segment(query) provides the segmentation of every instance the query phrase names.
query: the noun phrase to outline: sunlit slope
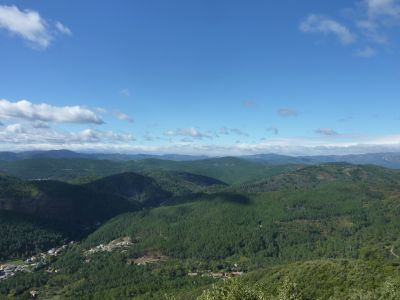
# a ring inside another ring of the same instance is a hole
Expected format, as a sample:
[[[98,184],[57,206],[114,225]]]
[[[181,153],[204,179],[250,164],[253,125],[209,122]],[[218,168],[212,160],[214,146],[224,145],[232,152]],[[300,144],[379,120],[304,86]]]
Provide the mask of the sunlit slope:
[[[323,257],[363,257],[390,258],[390,246],[397,243],[400,224],[398,217],[400,210],[400,199],[398,186],[391,183],[369,186],[360,181],[349,182],[333,181],[320,186],[293,191],[269,192],[254,194],[245,194],[223,193],[193,197],[190,202],[177,205],[161,207],[146,211],[121,215],[111,220],[100,228],[87,239],[86,244],[94,244],[110,240],[126,234],[141,240],[136,246],[138,251],[150,248],[160,249],[163,253],[179,258],[222,259],[236,256],[247,257],[252,265],[278,263],[300,260],[306,260]]]

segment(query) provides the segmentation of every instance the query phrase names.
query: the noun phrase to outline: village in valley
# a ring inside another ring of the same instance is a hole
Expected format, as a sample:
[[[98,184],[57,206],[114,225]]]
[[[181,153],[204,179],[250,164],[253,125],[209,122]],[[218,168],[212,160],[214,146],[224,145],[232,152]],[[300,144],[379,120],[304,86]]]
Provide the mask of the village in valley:
[[[70,245],[73,245],[74,243],[72,240],[69,244],[65,244],[59,247],[52,248],[46,252],[43,252],[29,258],[24,261],[12,261],[4,263],[0,265],[0,280],[3,280],[14,275],[19,272],[31,272],[50,263],[50,258],[56,257]],[[57,272],[57,270],[52,269],[48,269],[47,272],[51,273],[53,272]]]
[[[7,262],[0,265],[0,281],[8,278],[20,272],[32,272],[48,265],[52,262],[52,258],[55,258],[70,246],[76,244],[73,240],[67,244],[57,247],[55,247],[45,252],[42,252],[23,261],[16,260]],[[100,244],[87,250],[83,253],[86,258],[84,263],[90,263],[92,255],[103,252],[111,252],[120,249],[122,253],[127,251],[127,248],[131,246],[137,241],[133,240],[129,237],[122,237],[111,241],[107,244]],[[215,272],[211,270],[201,270],[191,271],[187,273],[187,276],[194,277],[212,277],[210,278],[225,280],[229,278],[242,276],[244,273],[237,264],[233,264],[230,271],[222,272]],[[131,265],[142,266],[147,264],[163,262],[170,259],[159,251],[154,251],[147,253],[141,257],[127,259],[127,264]],[[48,267],[45,272],[52,273],[57,273],[60,271],[54,268]],[[36,294],[34,290],[32,294]]]

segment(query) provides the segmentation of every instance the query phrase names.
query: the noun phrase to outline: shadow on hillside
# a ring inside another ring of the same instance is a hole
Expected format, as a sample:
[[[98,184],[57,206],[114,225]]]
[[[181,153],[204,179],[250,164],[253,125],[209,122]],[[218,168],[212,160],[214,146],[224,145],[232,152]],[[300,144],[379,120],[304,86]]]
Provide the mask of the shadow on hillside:
[[[168,200],[162,204],[168,206],[194,202],[202,201],[217,202],[225,202],[243,205],[251,205],[251,199],[244,195],[236,193],[230,192],[219,192],[217,193],[208,194],[204,193],[196,193],[188,195],[176,197]]]

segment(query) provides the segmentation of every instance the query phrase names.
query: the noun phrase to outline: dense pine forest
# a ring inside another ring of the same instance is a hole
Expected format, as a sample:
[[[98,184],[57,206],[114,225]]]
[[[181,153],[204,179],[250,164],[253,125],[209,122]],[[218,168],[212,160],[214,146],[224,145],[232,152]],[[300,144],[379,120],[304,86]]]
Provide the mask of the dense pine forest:
[[[400,242],[398,233],[400,228],[400,171],[369,165],[354,165],[345,163],[305,164],[272,164],[235,158],[221,158],[180,162],[150,159],[131,161],[110,161],[76,158],[31,158],[27,160],[2,161],[0,181],[0,259],[3,266],[13,266],[18,269],[10,275],[0,270],[0,297],[15,299],[258,299],[400,299]]]

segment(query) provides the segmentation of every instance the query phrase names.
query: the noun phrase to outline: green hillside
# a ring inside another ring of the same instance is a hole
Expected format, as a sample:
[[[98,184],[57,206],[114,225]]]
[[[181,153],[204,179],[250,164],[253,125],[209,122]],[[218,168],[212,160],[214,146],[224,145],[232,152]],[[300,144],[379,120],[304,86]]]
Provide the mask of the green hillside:
[[[73,183],[83,183],[103,177],[125,172],[133,172],[146,173],[160,170],[184,172],[213,178],[229,184],[236,183],[243,183],[249,181],[263,178],[290,170],[295,169],[296,165],[272,166],[268,166],[238,158],[224,157],[210,159],[190,161],[172,161],[157,159],[147,159],[136,161],[115,161],[74,158],[67,159],[63,158],[58,159],[54,158],[41,158],[11,161],[4,161],[0,160],[0,171],[23,179],[39,179],[67,181]]]
[[[41,270],[28,274],[21,273],[2,282],[1,294],[22,297],[34,286],[46,300],[58,297],[70,299],[157,299],[196,299],[304,299],[393,299],[400,281],[399,240],[400,218],[400,178],[398,172],[377,167],[340,164],[329,164],[320,166],[298,167],[254,183],[222,188],[213,193],[209,186],[221,186],[220,181],[158,169],[146,174],[154,174],[154,179],[130,173],[103,178],[88,190],[101,189],[125,198],[143,192],[132,187],[134,183],[144,181],[145,188],[166,190],[161,183],[170,183],[176,174],[176,187],[187,186],[178,197],[173,197],[158,207],[120,214],[109,220],[92,233]],[[131,241],[128,245],[112,250],[95,250],[123,239]],[[225,285],[219,277],[234,272],[244,272],[238,281],[227,280]],[[48,267],[59,270],[51,274],[45,273]],[[188,194],[190,184],[197,187]],[[35,185],[35,189],[42,190],[40,185]],[[197,191],[203,185],[206,189]]]
[[[163,189],[167,190],[175,195],[179,196],[184,195],[221,188],[221,189],[227,186],[227,184],[217,179],[210,177],[186,172],[178,171],[168,171],[158,169],[146,172],[146,175],[153,178]]]
[[[103,222],[123,212],[137,210],[140,206],[139,202],[129,201],[117,195],[105,194],[83,187],[55,181],[25,181],[1,174],[0,179],[0,259],[26,256],[46,250],[68,239],[80,238],[92,230],[99,222]]]
[[[259,270],[250,274],[246,280],[253,283],[258,283],[266,294],[277,294],[280,286],[285,279],[289,279],[292,282],[296,283],[298,290],[302,292],[303,298],[308,299],[392,299],[389,294],[391,285],[397,289],[396,293],[397,297],[400,297],[400,292],[397,288],[400,283],[400,271],[399,264],[389,264],[380,262],[365,260],[339,259],[324,259],[302,262],[298,262],[281,266],[277,266],[264,270]]]
[[[125,198],[131,201],[140,203],[147,206],[153,206],[163,202],[172,196],[172,194],[162,189],[162,188],[153,178],[130,172],[128,173],[122,173],[102,178],[86,184],[85,186],[100,193],[113,195]]]
[[[35,217],[8,211],[0,211],[0,262],[5,260],[31,256],[40,252],[49,250],[53,247],[64,243],[65,241],[74,237],[73,233],[59,224]]]
[[[122,212],[132,210],[139,206],[134,203],[130,203],[124,199],[118,196],[102,194],[85,187],[54,181],[23,181],[19,179],[3,175],[0,179],[0,209],[40,217],[51,220],[56,220],[78,228],[86,227],[105,220]]]
[[[139,161],[134,165],[137,171],[145,171],[157,169],[187,172],[214,178],[226,183],[230,184],[246,182],[276,174],[282,173],[297,167],[293,165],[273,166],[266,166],[262,164],[232,157],[223,157],[221,158],[216,158],[192,161],[182,161],[180,162],[154,159],[147,159]]]
[[[103,160],[97,160],[77,158],[62,158],[58,159],[54,158],[33,158],[24,160],[10,161],[0,160],[0,171],[23,179],[31,179],[52,180],[69,181],[81,177],[93,176],[97,178],[132,170],[131,166],[131,162],[119,162]]]
[[[341,163],[327,164],[312,166],[299,167],[293,170],[289,170],[281,174],[274,175],[264,179],[253,182],[235,186],[229,189],[232,191],[247,192],[251,193],[290,190],[294,191],[299,189],[310,188],[333,182],[340,182],[347,183],[352,182],[376,185],[397,185],[400,181],[400,172],[396,170],[391,170],[380,167],[365,165],[353,165]]]
[[[319,188],[300,190],[293,192],[260,193],[253,195],[218,194],[199,197],[196,201],[178,205],[161,207],[147,211],[122,215],[110,221],[100,228],[86,240],[85,245],[93,245],[127,235],[140,239],[136,249],[155,248],[170,256],[178,258],[215,259],[224,259],[234,256],[242,256],[248,258],[251,266],[324,257],[354,257],[371,256],[379,258],[391,257],[386,247],[397,242],[397,229],[400,225],[397,217],[399,212],[397,190],[386,187],[369,187],[359,183],[338,184],[332,183]]]
[[[322,259],[276,266],[268,269],[262,269],[248,274],[241,281],[233,280],[218,284],[204,291],[196,300],[221,300],[226,299],[259,300],[267,299],[271,300],[292,299],[300,300],[313,299],[323,299],[340,300],[344,299],[377,300],[395,300],[400,298],[400,269],[398,265],[388,264],[373,261],[345,259]]]

